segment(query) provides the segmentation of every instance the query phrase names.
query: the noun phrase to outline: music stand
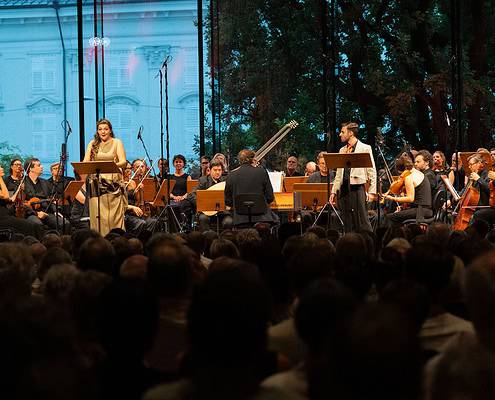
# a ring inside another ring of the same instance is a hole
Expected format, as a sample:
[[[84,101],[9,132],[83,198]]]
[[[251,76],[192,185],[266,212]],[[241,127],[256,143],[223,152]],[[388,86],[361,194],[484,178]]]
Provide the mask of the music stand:
[[[186,181],[187,189],[187,193],[191,193],[197,187],[199,183],[199,180],[191,179],[193,180],[188,180]]]
[[[299,183],[306,183],[309,177],[305,176],[297,176],[295,177],[285,177],[283,178],[282,187],[284,192],[293,192],[294,190],[294,184]]]
[[[328,170],[342,168],[369,168],[373,167],[373,164],[370,153],[324,153],[323,156]],[[327,188],[328,198],[328,202],[329,206],[333,208],[336,213],[335,208],[332,203],[331,205],[330,198],[330,186],[329,183]],[[339,221],[341,222],[343,230],[345,231],[345,227],[343,222],[339,215]],[[350,193],[350,181],[349,179],[348,188],[348,193]]]
[[[70,181],[68,185],[66,187],[64,192],[62,201],[62,205],[71,205],[77,194],[83,185],[85,181]]]
[[[226,209],[224,198],[224,190],[197,190],[196,193],[197,211],[202,212],[209,217],[216,215],[217,234],[219,232],[219,211],[225,211]]]
[[[178,231],[182,233],[182,227],[177,218],[173,209],[170,205],[169,198],[170,193],[172,192],[175,185],[176,181],[171,179],[163,180],[157,193],[151,205],[155,207],[164,207],[161,211],[157,218],[155,226],[160,230],[161,227],[166,227],[166,232],[171,232],[170,219],[171,214],[174,221],[175,226],[179,228]],[[168,187],[170,187],[170,192],[167,191]]]
[[[167,200],[169,196],[169,194],[167,191],[167,185],[166,180],[163,180],[157,193],[151,204],[155,207],[162,206],[166,206],[168,202]],[[175,180],[170,180],[170,192],[172,192],[176,182]]]
[[[115,173],[122,174],[121,170],[114,161],[89,161],[85,162],[71,162],[75,172],[80,175],[96,175],[96,185],[93,186],[96,188],[97,206],[97,216],[96,216],[98,223],[98,232],[101,233],[100,196],[100,189],[99,182],[100,174],[105,173]]]
[[[327,188],[327,184],[325,183],[297,183],[293,185],[293,191],[296,192],[326,192]]]

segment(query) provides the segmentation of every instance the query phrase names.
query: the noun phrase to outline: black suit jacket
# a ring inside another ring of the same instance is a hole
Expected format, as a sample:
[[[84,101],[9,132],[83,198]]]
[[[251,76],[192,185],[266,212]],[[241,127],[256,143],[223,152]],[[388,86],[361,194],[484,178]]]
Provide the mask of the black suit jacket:
[[[273,189],[267,171],[262,167],[254,167],[248,164],[244,164],[229,174],[226,181],[225,194],[225,204],[233,208],[235,197],[240,194],[255,194],[253,193],[263,194],[267,206],[265,214],[261,215],[252,216],[252,222],[273,222],[274,219],[271,211],[269,205],[274,199]],[[239,215],[234,211],[234,215],[233,219],[235,225],[248,223],[249,219],[247,215]]]

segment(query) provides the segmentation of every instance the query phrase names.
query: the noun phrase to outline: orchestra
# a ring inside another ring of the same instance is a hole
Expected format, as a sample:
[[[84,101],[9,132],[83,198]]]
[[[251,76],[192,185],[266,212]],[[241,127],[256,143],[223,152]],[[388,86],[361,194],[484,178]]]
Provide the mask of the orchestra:
[[[64,232],[97,227],[96,201],[99,196],[101,218],[107,218],[101,233],[106,234],[114,228],[121,228],[137,236],[144,231],[154,232],[163,207],[170,205],[184,231],[195,229],[202,231],[219,227],[223,230],[232,228],[234,220],[246,222],[246,218],[238,216],[234,209],[196,210],[196,195],[206,190],[224,190],[226,181],[225,204],[234,207],[234,194],[241,194],[245,179],[254,188],[256,183],[241,175],[252,176],[266,184],[268,175],[258,159],[259,153],[243,151],[241,167],[230,170],[228,158],[220,152],[213,156],[201,155],[197,172],[188,172],[185,157],[179,154],[172,158],[174,172],[170,173],[167,159],[161,158],[155,163],[145,157],[127,161],[122,142],[114,137],[110,121],[100,120],[94,139],[88,144],[85,161],[108,159],[115,161],[122,173],[100,176],[97,183],[94,176],[83,177],[69,202],[63,202],[65,188],[75,179],[65,175],[63,159],[50,165],[50,179],[43,179],[43,166],[38,158],[23,160],[17,157],[10,160],[8,175],[2,176],[1,219],[17,217],[21,221],[18,227],[38,233],[40,229]],[[300,160],[294,153],[287,156],[282,174],[283,184],[269,193],[262,191],[270,211],[267,221],[276,224],[280,221],[295,221],[298,214],[307,208],[313,213],[313,221],[324,205],[321,201],[309,207],[301,203],[296,208],[298,190],[290,180],[299,177],[297,182],[311,184],[330,183],[331,192],[327,202],[336,205],[327,212],[337,214],[325,219],[343,218],[343,232],[362,229],[375,229],[376,213],[369,212],[370,205],[375,204],[374,192],[379,192],[381,200],[375,206],[380,208],[378,226],[399,225],[410,220],[420,224],[428,223],[441,207],[443,222],[451,224],[454,229],[463,230],[479,218],[495,225],[495,149],[480,148],[473,152],[456,152],[449,154],[450,166],[443,151],[414,150],[405,146],[391,165],[385,165],[389,187],[384,190],[382,181],[376,190],[376,168],[327,169],[323,151],[318,152],[314,160]],[[347,123],[342,125],[340,137],[344,144],[339,153],[369,152],[374,165],[373,151],[357,139],[358,123]],[[157,195],[161,183],[169,178],[172,183],[170,197],[157,206],[152,199]],[[444,193],[442,204],[435,204],[440,192]],[[314,187],[315,202],[322,189]],[[110,199],[102,201],[103,195],[110,195]],[[191,182],[193,175],[198,181]],[[299,196],[304,199],[310,195]]]

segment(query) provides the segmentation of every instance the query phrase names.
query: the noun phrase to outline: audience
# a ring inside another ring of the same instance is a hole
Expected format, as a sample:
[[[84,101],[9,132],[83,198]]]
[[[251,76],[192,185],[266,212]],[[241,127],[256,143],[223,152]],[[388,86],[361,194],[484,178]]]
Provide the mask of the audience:
[[[96,231],[84,230],[61,236],[52,231],[38,239],[20,234],[10,235],[10,241],[0,243],[0,339],[4,364],[0,394],[13,399],[201,399],[411,399],[486,399],[495,397],[495,230],[483,223],[475,223],[462,232],[451,232],[448,224],[434,223],[426,230],[418,225],[343,234],[315,226],[302,233],[285,231],[279,237],[263,223],[251,229],[197,232],[176,234],[162,233],[136,237],[116,229],[103,238]]]

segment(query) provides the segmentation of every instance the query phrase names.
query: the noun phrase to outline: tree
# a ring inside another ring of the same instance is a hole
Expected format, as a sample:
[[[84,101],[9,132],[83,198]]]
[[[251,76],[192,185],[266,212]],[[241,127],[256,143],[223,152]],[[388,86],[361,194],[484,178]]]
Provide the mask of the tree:
[[[17,146],[8,144],[10,143],[6,141],[4,142],[0,142],[0,164],[4,169],[7,176],[9,169],[11,160],[15,158],[24,159],[31,157],[26,155],[21,155],[20,150]]]
[[[450,2],[435,0],[339,0],[336,7],[338,70],[337,101],[339,122],[356,120],[363,124],[363,139],[374,145],[376,127],[383,127],[390,154],[396,154],[406,141],[417,148],[441,149],[450,153],[456,146],[456,139],[452,133],[451,33]],[[222,142],[233,155],[243,146],[259,147],[288,120],[295,119],[301,124],[280,146],[269,159],[271,165],[276,167],[281,158],[292,151],[309,159],[326,147],[323,122],[323,86],[324,68],[328,68],[322,38],[324,34],[321,24],[321,0],[233,0],[219,3],[219,45],[218,72],[221,91],[221,108]],[[495,0],[474,0],[462,4],[462,26],[464,101],[462,105],[467,150],[490,145],[494,135],[495,39]]]

